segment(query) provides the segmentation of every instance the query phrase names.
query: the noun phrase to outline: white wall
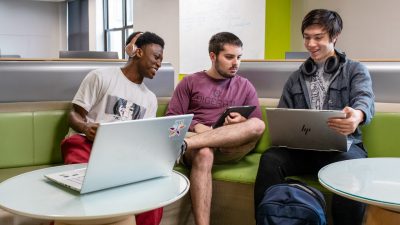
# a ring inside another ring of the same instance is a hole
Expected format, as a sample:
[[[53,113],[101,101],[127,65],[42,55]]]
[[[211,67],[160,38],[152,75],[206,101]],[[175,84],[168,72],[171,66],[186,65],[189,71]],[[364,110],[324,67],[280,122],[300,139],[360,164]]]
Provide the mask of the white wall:
[[[342,33],[337,42],[337,47],[345,52],[349,57],[357,59],[390,58],[400,58],[400,31],[399,27],[400,15],[399,11],[400,7],[400,1],[396,0],[385,0],[381,1],[371,0],[303,0],[292,0],[292,16],[291,21],[292,25],[291,32],[291,46],[293,51],[304,51],[302,36],[300,31],[302,19],[310,10],[318,8],[325,8],[337,11],[342,16],[344,27]]]
[[[400,30],[398,24],[400,17],[398,10],[400,6],[400,0],[385,0],[380,2],[375,0],[292,0],[291,39],[291,47],[293,51],[304,51],[303,42],[300,31],[301,22],[305,14],[313,8],[326,8],[338,11],[344,20],[344,30],[337,43],[337,47],[345,51],[350,57],[359,59],[368,58],[400,58],[400,45],[398,41],[400,37]],[[0,49],[2,54],[18,54],[25,58],[38,57],[47,58],[58,57],[58,51],[67,49],[66,24],[66,2],[55,2],[20,0],[0,0]],[[163,37],[166,42],[164,60],[172,63],[178,74],[180,70],[180,51],[185,51],[180,45],[180,0],[134,0],[134,24],[135,30],[152,31]],[[95,29],[96,36],[91,35],[90,50],[103,50],[102,31],[102,22],[99,10],[101,0],[90,0],[91,7],[90,16],[96,18],[96,23],[90,24],[93,33],[92,25]],[[207,55],[206,49],[200,46],[198,51],[191,51],[188,53]],[[244,40],[245,48],[251,40]],[[254,36],[264,32],[259,31]],[[93,7],[98,9],[93,11]],[[263,49],[262,44],[259,49]]]
[[[243,41],[243,58],[250,59],[264,59],[265,27],[265,0],[253,0],[251,1],[245,0],[180,0],[180,16],[179,20],[180,26],[180,72],[186,74],[208,69],[211,65],[208,50],[208,43],[212,35],[219,32],[229,31],[235,34]]]
[[[245,0],[209,0],[205,1],[171,0],[134,0],[134,31],[149,31],[157,33],[165,40],[164,61],[172,63],[176,74],[183,73],[191,73],[198,70],[207,69],[210,61],[208,55],[208,41],[212,34],[222,31],[230,31],[235,33],[241,38],[244,43],[244,57],[249,58],[262,59],[264,56],[265,0],[258,0],[250,4]],[[227,10],[222,8],[227,6]]]
[[[24,58],[53,58],[58,57],[58,51],[61,49],[66,49],[67,42],[66,33],[66,2],[52,2],[34,1],[18,0],[8,1],[0,0],[0,47],[2,55],[20,55]]]
[[[134,23],[133,26],[135,31],[149,31],[157,34],[164,39],[165,43],[164,54],[164,62],[168,62],[172,63],[176,74],[179,72],[179,24],[179,0],[134,0],[134,12],[133,19]]]
[[[88,2],[88,6],[89,28],[89,50],[92,51],[104,51],[104,35],[103,14],[103,0],[89,0]]]

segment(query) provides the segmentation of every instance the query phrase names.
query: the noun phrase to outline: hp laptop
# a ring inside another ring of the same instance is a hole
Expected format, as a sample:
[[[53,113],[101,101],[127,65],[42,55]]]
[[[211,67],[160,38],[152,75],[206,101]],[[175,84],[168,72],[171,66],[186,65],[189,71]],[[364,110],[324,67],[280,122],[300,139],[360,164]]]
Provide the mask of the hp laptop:
[[[327,122],[329,118],[345,118],[345,114],[341,111],[329,110],[292,109],[280,108],[266,108],[267,118],[272,146],[287,147],[287,148],[323,151],[347,151],[351,143],[347,143],[347,136],[339,133],[328,127]]]
[[[86,168],[45,175],[46,178],[78,191],[82,194],[95,191],[127,184],[163,176],[167,176],[171,174],[176,160],[179,156],[183,140],[193,118],[193,114],[176,116],[162,117],[157,118],[104,123],[99,125],[93,145],[90,158]]]

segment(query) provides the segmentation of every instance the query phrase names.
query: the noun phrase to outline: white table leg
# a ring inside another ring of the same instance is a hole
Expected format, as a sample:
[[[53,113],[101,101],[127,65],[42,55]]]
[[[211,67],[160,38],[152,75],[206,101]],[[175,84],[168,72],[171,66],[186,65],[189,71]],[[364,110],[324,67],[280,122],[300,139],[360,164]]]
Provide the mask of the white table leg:
[[[135,216],[131,215],[131,216],[120,217],[114,218],[101,219],[93,220],[73,221],[55,221],[55,224],[53,225],[136,225]]]

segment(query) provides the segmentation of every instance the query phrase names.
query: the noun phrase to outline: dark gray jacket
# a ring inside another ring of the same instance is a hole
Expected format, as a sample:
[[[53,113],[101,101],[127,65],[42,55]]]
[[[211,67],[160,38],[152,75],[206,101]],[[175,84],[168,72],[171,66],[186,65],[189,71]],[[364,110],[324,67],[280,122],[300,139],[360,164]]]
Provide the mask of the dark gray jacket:
[[[375,111],[374,104],[374,97],[371,78],[369,72],[366,67],[359,62],[344,58],[341,63],[337,71],[337,75],[331,83],[322,109],[331,110],[341,110],[346,106],[347,106],[360,110],[364,113],[364,120],[362,125],[367,124],[371,121]],[[300,69],[291,74],[284,87],[282,95],[279,102],[278,107],[283,108],[310,109],[310,100],[308,90],[306,85],[305,76]],[[354,140],[354,144],[362,142],[361,133],[359,126],[353,134],[348,137]]]

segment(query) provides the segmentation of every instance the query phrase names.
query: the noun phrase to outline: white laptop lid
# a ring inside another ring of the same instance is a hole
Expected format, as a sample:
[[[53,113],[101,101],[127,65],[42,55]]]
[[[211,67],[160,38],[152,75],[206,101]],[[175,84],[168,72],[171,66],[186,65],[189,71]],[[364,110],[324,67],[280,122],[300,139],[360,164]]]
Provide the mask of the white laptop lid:
[[[180,153],[183,140],[193,118],[193,114],[136,120],[124,121],[100,124],[96,134],[83,182],[80,192],[81,194],[113,187],[163,176],[167,176],[171,174],[174,165]],[[45,175],[49,179],[54,180],[55,174]],[[67,186],[77,190],[64,182],[66,181],[61,181]]]
[[[345,114],[341,111],[329,110],[290,109],[282,108],[266,108],[267,118],[271,141],[272,146],[287,147],[287,148],[326,151],[347,151],[348,147],[347,140],[347,136],[340,134],[328,127],[327,123],[328,119],[333,117],[344,118]]]

